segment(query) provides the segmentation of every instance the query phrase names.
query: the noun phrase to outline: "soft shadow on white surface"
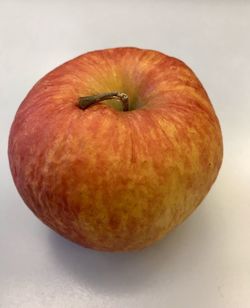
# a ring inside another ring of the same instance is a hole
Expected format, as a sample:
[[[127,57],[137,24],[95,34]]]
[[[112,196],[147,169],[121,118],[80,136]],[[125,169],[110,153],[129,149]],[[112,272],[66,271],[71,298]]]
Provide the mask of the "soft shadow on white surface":
[[[114,253],[100,252],[84,248],[73,243],[56,234],[55,232],[49,231],[48,235],[50,248],[56,264],[61,267],[65,274],[70,276],[80,284],[92,289],[96,292],[107,294],[112,293],[113,295],[130,294],[141,292],[146,292],[147,288],[154,285],[165,274],[164,280],[165,288],[173,280],[178,280],[178,276],[183,276],[183,270],[185,267],[184,274],[189,275],[184,261],[186,255],[189,263],[190,246],[194,246],[194,243],[199,244],[199,238],[203,236],[205,240],[209,235],[209,217],[204,217],[200,211],[196,209],[196,213],[162,240],[150,247],[138,252],[122,253]],[[190,267],[194,266],[191,260]]]

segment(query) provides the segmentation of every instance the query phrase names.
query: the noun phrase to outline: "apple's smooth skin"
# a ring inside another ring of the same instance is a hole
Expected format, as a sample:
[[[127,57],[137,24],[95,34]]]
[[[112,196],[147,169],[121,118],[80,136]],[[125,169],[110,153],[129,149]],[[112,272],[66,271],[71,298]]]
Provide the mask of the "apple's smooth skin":
[[[115,48],[86,53],[60,66],[41,79],[30,91],[18,110],[10,132],[9,143],[9,160],[14,182],[25,203],[44,223],[63,236],[86,247],[109,251],[126,251],[140,249],[149,245],[159,239],[190,215],[206,195],[216,178],[221,165],[223,150],[221,130],[216,114],[204,89],[192,70],[179,60],[156,51],[133,48]],[[118,90],[129,96],[130,111],[124,112],[120,100],[103,101],[92,105],[83,110],[79,106],[79,98]]]

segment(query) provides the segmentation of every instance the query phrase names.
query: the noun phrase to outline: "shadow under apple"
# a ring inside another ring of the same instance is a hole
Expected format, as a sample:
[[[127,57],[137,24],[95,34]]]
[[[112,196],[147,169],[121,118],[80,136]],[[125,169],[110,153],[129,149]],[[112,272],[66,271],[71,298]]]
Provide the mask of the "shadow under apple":
[[[203,208],[204,204],[201,208],[197,209],[193,215],[167,235],[164,239],[141,251],[125,253],[116,253],[100,252],[84,248],[65,239],[52,231],[49,231],[49,240],[52,256],[63,271],[75,280],[81,286],[86,286],[96,292],[103,294],[111,294],[115,296],[144,292],[153,288],[164,281],[165,289],[171,281],[180,278],[184,275],[188,275],[186,268],[186,264],[191,258],[195,258],[196,250],[205,249],[206,239],[209,235],[209,220]]]

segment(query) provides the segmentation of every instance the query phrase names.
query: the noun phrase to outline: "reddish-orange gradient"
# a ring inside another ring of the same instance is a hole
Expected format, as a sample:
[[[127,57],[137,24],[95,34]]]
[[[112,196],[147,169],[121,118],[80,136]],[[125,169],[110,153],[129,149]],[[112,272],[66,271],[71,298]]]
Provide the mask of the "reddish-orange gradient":
[[[184,220],[198,205],[208,192],[216,178],[222,161],[222,137],[219,123],[208,97],[200,82],[191,70],[181,61],[156,51],[133,48],[116,48],[90,52],[65,63],[48,74],[35,85],[26,97],[18,110],[10,132],[9,145],[9,160],[14,182],[25,203],[44,223],[65,237],[84,246],[100,250],[115,251],[124,251],[142,248],[161,238],[175,226]],[[82,111],[77,105],[79,97],[114,91],[128,93],[131,111],[122,112],[104,102],[95,104]]]

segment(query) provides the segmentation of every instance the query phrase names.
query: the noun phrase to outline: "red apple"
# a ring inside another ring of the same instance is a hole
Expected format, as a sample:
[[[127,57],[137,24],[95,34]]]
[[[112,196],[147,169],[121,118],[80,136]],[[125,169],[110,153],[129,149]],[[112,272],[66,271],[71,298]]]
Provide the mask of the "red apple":
[[[149,245],[159,239],[190,215],[206,195],[216,178],[221,165],[223,149],[220,125],[210,101],[200,82],[192,71],[181,61],[156,51],[133,48],[115,48],[86,53],[60,66],[41,79],[28,94],[19,108],[12,126],[9,139],[9,158],[11,170],[15,184],[24,201],[37,217],[54,230],[65,237],[84,246],[98,250],[117,251],[125,251],[139,249]]]

